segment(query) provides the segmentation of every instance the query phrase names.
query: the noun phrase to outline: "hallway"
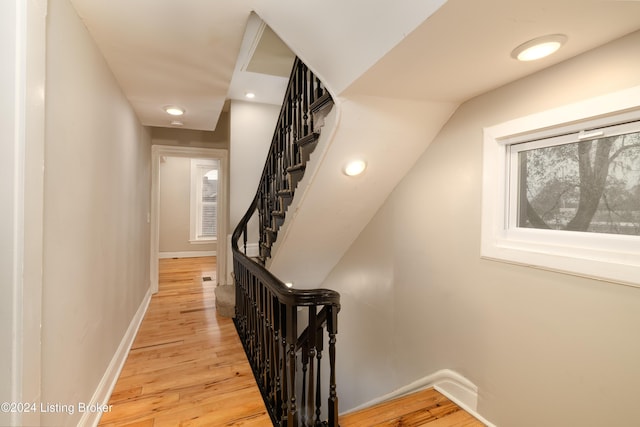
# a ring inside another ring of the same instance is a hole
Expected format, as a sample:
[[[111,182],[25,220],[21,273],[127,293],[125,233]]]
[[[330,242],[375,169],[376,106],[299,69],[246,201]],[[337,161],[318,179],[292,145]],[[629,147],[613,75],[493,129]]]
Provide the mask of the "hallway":
[[[231,319],[217,316],[214,303],[215,273],[215,257],[201,258],[161,259],[159,292],[152,297],[149,307],[109,402],[113,409],[103,415],[99,426],[157,427],[162,426],[263,426],[271,424]],[[204,276],[212,279],[203,281]]]

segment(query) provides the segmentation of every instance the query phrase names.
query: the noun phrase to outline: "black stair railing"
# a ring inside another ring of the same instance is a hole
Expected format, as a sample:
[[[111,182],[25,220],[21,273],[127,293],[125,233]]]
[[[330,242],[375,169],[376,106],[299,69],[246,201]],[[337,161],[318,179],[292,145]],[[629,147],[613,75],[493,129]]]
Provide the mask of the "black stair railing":
[[[318,141],[319,133],[317,115],[332,105],[332,98],[321,82],[308,68],[303,62],[296,57],[268,155],[258,189],[259,244],[259,259],[265,262],[271,255],[271,248],[284,221],[285,213],[293,198],[295,190],[305,171],[306,164]]]
[[[337,292],[326,289],[291,289],[265,268],[265,262],[271,255],[271,248],[283,223],[286,212],[319,136],[318,117],[331,106],[333,101],[321,83],[300,60],[296,58],[270,149],[256,194],[249,208],[232,235],[233,262],[236,303],[234,322],[274,426],[286,427],[327,425],[338,427],[338,400],[336,388],[336,349],[337,317],[340,306],[340,297]],[[250,223],[257,215],[259,250],[256,257],[247,256]]]

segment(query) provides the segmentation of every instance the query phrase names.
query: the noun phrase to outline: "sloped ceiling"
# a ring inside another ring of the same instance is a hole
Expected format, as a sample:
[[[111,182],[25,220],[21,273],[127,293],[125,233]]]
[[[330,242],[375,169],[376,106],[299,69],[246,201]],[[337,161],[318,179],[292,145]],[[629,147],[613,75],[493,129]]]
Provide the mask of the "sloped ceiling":
[[[640,1],[576,0],[486,0],[480,1],[450,0],[349,87],[345,93],[364,95],[461,103],[468,99],[538,71],[640,29]],[[542,60],[529,62],[519,62],[510,56],[511,50],[523,43],[540,36],[558,33],[568,35],[568,41],[556,54]]]
[[[211,1],[207,0],[70,0],[92,35],[142,123],[151,126],[168,127],[170,121],[162,107],[173,103],[182,106],[188,111],[182,119],[185,129],[214,130],[226,99],[243,97],[246,90],[266,93],[258,102],[275,102],[283,88],[281,71],[267,71],[260,39],[255,38],[257,32],[273,39],[275,33],[322,78],[336,96],[345,93],[458,102],[563,60],[640,28],[640,0],[407,0],[400,3],[377,0],[327,0],[319,4],[305,0],[262,1],[256,0]],[[553,57],[536,64],[522,64],[511,59],[508,54],[514,47],[536,36],[559,32],[567,34],[570,40],[563,50]],[[246,68],[243,45],[255,56],[259,68]],[[269,24],[274,32],[260,30],[252,11]]]

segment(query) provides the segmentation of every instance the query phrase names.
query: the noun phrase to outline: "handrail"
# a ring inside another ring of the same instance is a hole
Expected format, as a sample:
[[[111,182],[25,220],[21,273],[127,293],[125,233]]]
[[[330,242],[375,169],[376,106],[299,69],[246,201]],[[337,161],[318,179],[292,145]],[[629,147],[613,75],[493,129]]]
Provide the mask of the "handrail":
[[[314,128],[314,114],[333,102],[321,83],[300,60],[296,59],[270,149],[256,194],[247,211],[233,232],[231,241],[236,292],[235,324],[264,400],[274,425],[283,427],[328,425],[338,427],[338,399],[336,390],[335,357],[336,350],[337,316],[340,306],[340,294],[330,289],[291,289],[264,267],[294,192],[317,140],[319,130]],[[258,257],[247,256],[248,224],[257,214],[259,250]],[[328,343],[328,361],[322,358],[325,344]],[[322,405],[323,395],[327,400],[326,407]],[[242,251],[238,243],[242,239]]]
[[[232,249],[234,257],[240,258],[247,269],[259,279],[266,283],[274,285],[271,290],[280,301],[286,304],[299,306],[320,305],[332,305],[339,306],[340,302],[340,295],[336,291],[325,289],[293,289],[288,287],[262,265],[241,251],[238,246],[238,241],[244,230],[239,226],[243,224],[242,219],[232,235]],[[245,216],[254,213],[249,210]],[[255,199],[251,206],[256,203]]]

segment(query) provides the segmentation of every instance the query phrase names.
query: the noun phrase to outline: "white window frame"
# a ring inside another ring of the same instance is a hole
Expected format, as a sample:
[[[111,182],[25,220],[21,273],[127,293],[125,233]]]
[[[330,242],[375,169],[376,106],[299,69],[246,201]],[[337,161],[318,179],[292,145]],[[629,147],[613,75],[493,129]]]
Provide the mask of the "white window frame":
[[[481,257],[501,261],[529,266],[633,286],[640,287],[640,237],[634,236],[555,230],[546,230],[527,228],[517,228],[509,224],[509,145],[536,137],[543,138],[567,132],[580,131],[588,120],[591,127],[605,126],[610,123],[640,118],[640,86],[639,86],[535,114],[483,129],[483,175]]]
[[[212,159],[199,159],[193,158],[191,161],[191,180],[190,203],[190,243],[197,244],[205,244],[217,241],[217,233],[215,237],[202,236],[202,179],[206,171],[213,167],[219,171],[219,164],[218,160]],[[219,180],[217,185],[220,185]]]

